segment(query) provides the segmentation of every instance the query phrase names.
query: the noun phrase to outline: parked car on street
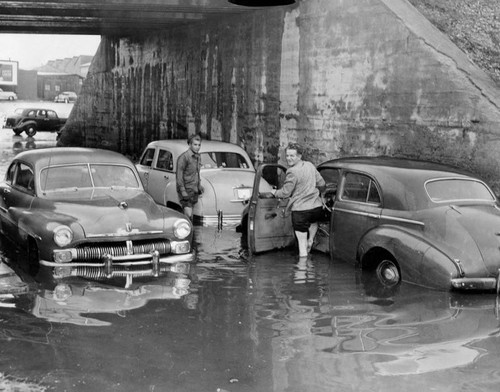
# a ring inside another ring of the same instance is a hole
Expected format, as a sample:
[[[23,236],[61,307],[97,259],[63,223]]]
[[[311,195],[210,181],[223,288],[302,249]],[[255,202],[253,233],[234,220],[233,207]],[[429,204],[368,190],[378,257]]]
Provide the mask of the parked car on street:
[[[0,100],[11,100],[9,101],[16,100],[18,98],[15,92],[8,91],[4,91],[4,90],[0,88]]]
[[[65,102],[63,103],[75,102],[77,98],[77,94],[74,92],[70,91],[66,91],[59,94],[55,97],[54,102]]]
[[[23,132],[30,137],[34,136],[38,132],[60,132],[67,120],[66,118],[60,118],[54,110],[39,108],[19,108],[15,110],[14,114],[7,117],[6,121],[5,128],[11,128],[15,135],[19,135]]]
[[[201,161],[200,177],[204,192],[193,209],[194,221],[205,224],[215,224],[238,223],[241,218],[241,214],[251,194],[255,174],[255,170],[251,161],[245,150],[235,144],[224,142],[203,140],[200,151]],[[189,148],[186,138],[181,140],[160,140],[149,143],[143,152],[137,167],[145,189],[157,203],[182,211],[176,189],[176,167],[178,157]]]
[[[134,164],[121,154],[105,150],[82,148],[64,148],[60,147],[26,151],[18,154],[8,168],[4,181],[0,183],[0,232],[28,251],[27,268],[32,275],[48,270],[55,279],[71,276],[78,276],[99,280],[108,280],[114,278],[125,278],[128,286],[135,276],[158,276],[168,270],[169,264],[192,261],[192,225],[184,215],[166,207],[158,206],[144,190]]]
[[[371,270],[385,286],[397,285],[402,281],[430,288],[448,290],[499,290],[500,252],[500,209],[494,192],[480,179],[459,169],[429,162],[382,157],[358,157],[332,160],[319,165],[318,170],[326,182],[325,209],[331,217],[321,224],[313,247],[354,263],[365,270]],[[270,173],[285,172],[285,168],[278,165],[263,165],[257,174],[247,216],[249,250],[256,253],[291,245],[294,241],[289,214],[286,210],[286,200],[273,199],[256,191],[259,180]]]

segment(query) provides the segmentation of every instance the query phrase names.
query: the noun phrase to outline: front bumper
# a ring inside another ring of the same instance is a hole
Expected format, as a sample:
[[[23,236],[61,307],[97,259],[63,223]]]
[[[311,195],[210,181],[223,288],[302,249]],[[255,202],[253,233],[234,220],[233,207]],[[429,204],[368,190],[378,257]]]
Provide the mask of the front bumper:
[[[495,277],[481,278],[456,278],[451,280],[452,287],[457,290],[472,291],[496,291],[498,296],[500,289],[500,271],[496,278]]]

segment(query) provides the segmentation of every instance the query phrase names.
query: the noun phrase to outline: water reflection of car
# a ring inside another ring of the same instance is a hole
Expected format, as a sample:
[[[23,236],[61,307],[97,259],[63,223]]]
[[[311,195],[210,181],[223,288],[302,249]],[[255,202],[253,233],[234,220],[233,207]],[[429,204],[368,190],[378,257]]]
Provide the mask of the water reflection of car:
[[[500,336],[500,329],[498,319],[498,303],[494,295],[471,296],[466,294],[434,291],[404,286],[403,294],[391,297],[391,302],[383,310],[375,305],[372,309],[355,310],[352,306],[340,306],[343,300],[336,298],[331,301],[337,305],[331,317],[331,324],[316,331],[318,335],[336,337],[330,341],[334,346],[323,347],[324,351],[331,353],[356,354],[360,362],[368,362],[377,374],[387,376],[418,374],[440,371],[471,364],[485,353],[480,346],[474,347],[474,342]],[[367,296],[367,300],[372,304],[378,298]]]
[[[8,100],[10,101],[17,100],[17,94],[14,92],[8,91],[4,91],[4,90],[0,88],[0,100]]]
[[[129,288],[122,288],[90,282],[81,282],[61,283],[55,286],[53,290],[42,290],[38,292],[31,306],[30,312],[39,318],[45,319],[51,322],[68,323],[89,326],[107,326],[112,324],[108,321],[102,320],[96,315],[103,314],[118,314],[123,317],[127,311],[144,307],[150,300],[178,300],[189,294],[190,280],[187,276],[183,277],[168,273],[157,280],[142,284],[136,284]]]
[[[221,223],[238,223],[246,203],[250,197],[255,171],[251,160],[243,148],[231,143],[203,140],[200,151],[201,163],[200,177],[204,192],[193,209],[194,221],[208,224]],[[189,148],[186,139],[180,140],[163,140],[151,142],[144,150],[137,167],[146,190],[157,203],[182,211],[176,189],[176,166],[178,157]]]
[[[0,185],[0,211],[1,233],[28,251],[28,269],[34,276],[43,265],[55,279],[70,276],[79,276],[96,279],[126,278],[128,286],[134,276],[158,276],[168,269],[168,264],[192,260],[192,225],[185,216],[171,209],[157,205],[144,190],[134,165],[121,154],[105,150],[81,148],[47,148],[19,153],[8,167],[5,179]]]
[[[370,270],[386,285],[391,286],[403,281],[426,287],[447,290],[499,290],[500,253],[498,231],[500,224],[500,212],[495,195],[483,181],[457,168],[428,162],[382,157],[337,159],[320,164],[317,168],[326,181],[325,206],[331,210],[330,219],[321,225],[314,248],[353,262],[363,269]],[[254,191],[249,207],[248,230],[249,251],[256,253],[293,244],[294,240],[285,200],[273,199]],[[266,173],[286,172],[285,168],[278,165],[263,165],[256,177],[256,183]]]
[[[74,92],[68,91],[66,91],[59,94],[55,97],[54,102],[65,102],[63,103],[75,102],[77,98],[77,94]]]

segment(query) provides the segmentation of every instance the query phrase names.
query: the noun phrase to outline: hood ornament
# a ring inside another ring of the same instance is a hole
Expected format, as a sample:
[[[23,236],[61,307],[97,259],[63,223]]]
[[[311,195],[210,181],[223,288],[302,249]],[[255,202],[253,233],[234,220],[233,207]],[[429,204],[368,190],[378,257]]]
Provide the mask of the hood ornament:
[[[120,209],[125,210],[128,208],[128,204],[126,202],[122,201],[123,202],[120,202],[118,206],[119,206]]]
[[[130,233],[132,230],[132,224],[131,222],[127,222],[125,225],[126,227],[126,231]]]

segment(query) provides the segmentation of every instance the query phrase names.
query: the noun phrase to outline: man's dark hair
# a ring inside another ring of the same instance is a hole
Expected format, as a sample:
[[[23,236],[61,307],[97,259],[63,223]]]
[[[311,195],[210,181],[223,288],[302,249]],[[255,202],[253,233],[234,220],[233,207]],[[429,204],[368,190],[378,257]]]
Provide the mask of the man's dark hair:
[[[291,149],[296,150],[298,155],[303,155],[304,150],[302,146],[300,144],[296,143],[289,143],[286,149],[288,150]]]
[[[193,140],[197,140],[201,142],[202,140],[201,135],[197,134],[196,134],[189,136],[187,140],[188,145],[192,145],[191,144]]]

